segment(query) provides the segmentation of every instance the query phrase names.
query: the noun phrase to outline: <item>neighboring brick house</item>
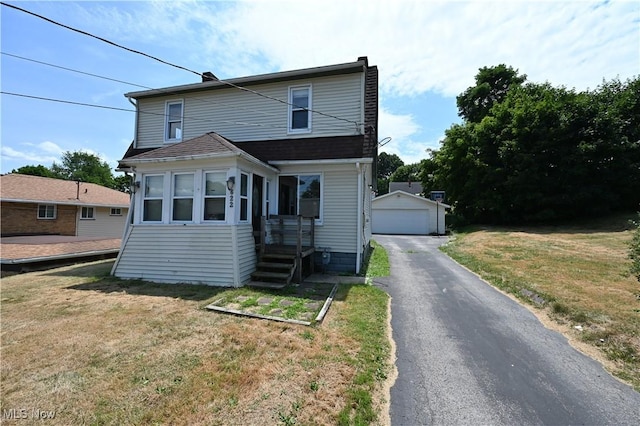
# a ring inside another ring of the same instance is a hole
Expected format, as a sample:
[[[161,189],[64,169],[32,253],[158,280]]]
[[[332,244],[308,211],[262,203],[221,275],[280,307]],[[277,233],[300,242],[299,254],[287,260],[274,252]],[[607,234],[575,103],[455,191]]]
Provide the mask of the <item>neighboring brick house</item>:
[[[18,174],[0,175],[0,208],[1,216],[0,229],[2,236],[37,235],[59,235],[91,237],[121,238],[129,210],[130,198],[128,194],[95,184]]]

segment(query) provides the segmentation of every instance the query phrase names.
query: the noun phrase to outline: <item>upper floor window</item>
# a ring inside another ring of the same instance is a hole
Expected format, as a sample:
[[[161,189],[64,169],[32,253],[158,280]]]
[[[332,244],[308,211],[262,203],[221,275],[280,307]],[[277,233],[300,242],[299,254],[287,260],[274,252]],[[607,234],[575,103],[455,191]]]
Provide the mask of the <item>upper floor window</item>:
[[[173,199],[173,210],[172,221],[192,221],[193,215],[194,191],[194,174],[174,174]]]
[[[38,205],[38,219],[55,219],[56,217],[56,206],[54,205]]]
[[[172,101],[166,103],[166,114],[165,137],[165,141],[180,141],[182,138],[183,114],[183,101]]]
[[[161,222],[162,220],[164,181],[164,175],[151,175],[144,177],[143,209],[143,221],[148,222]]]
[[[92,207],[82,207],[81,212],[81,219],[94,219],[94,208]]]
[[[289,87],[289,106],[288,129],[289,133],[303,133],[311,131],[311,111],[309,110],[311,107],[311,86]]]

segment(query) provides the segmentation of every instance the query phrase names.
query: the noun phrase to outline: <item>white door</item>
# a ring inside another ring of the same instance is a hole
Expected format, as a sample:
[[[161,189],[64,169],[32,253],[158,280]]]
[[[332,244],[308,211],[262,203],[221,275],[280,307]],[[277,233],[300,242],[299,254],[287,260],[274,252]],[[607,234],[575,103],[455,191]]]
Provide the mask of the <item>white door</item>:
[[[390,234],[425,235],[429,234],[429,214],[427,210],[410,210],[391,209],[387,210],[373,210],[372,215],[372,229],[373,233],[386,234]]]

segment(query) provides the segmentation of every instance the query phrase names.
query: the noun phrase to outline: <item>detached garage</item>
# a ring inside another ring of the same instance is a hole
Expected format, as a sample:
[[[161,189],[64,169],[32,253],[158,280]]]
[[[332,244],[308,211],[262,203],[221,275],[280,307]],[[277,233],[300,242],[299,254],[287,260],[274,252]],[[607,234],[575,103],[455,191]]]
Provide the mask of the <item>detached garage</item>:
[[[451,206],[401,191],[394,192],[372,199],[372,232],[379,234],[401,234],[412,235],[445,234],[445,210]]]

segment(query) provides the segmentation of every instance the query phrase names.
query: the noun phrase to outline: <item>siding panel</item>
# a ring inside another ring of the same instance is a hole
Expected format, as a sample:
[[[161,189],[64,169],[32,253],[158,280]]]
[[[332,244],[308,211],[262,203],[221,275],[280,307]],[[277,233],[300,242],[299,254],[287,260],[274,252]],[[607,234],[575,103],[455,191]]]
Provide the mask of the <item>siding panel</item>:
[[[238,285],[234,280],[234,266],[231,248],[232,233],[231,226],[201,227],[154,226],[136,226],[131,229],[131,233],[122,252],[114,273],[116,277],[131,279],[143,279],[156,282],[204,284],[218,286],[229,286]]]
[[[122,215],[116,216],[111,216],[110,213],[111,209],[102,207],[94,207],[94,220],[89,220],[79,219],[78,222],[77,235],[83,237],[98,237],[121,238],[124,230],[124,226],[126,222],[128,209],[124,208],[121,209]]]
[[[181,95],[184,101],[183,141],[213,131],[236,142],[256,140],[345,135],[359,134],[361,130],[354,124],[323,115],[313,113],[312,122],[312,133],[291,135],[287,135],[287,118],[288,108],[286,104],[237,89],[231,88]],[[360,123],[362,114],[362,73],[324,77],[296,81],[295,85],[312,84],[312,109],[331,115]],[[142,148],[162,146],[163,142],[165,103],[169,100],[180,99],[175,96],[139,99],[139,107],[142,112],[139,117],[137,147]],[[257,85],[250,88],[265,95],[286,101],[290,84],[286,82]]]

